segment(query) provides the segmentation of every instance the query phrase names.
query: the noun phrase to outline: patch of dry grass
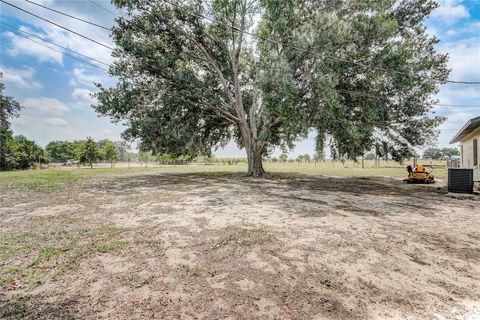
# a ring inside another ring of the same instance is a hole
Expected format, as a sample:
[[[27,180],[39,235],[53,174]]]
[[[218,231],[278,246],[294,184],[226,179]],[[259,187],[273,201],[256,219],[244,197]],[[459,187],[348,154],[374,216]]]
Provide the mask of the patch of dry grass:
[[[239,253],[243,253],[255,246],[260,246],[274,240],[274,235],[265,228],[261,228],[251,229],[241,228],[243,229],[229,231],[218,240],[212,247],[214,249],[219,249],[228,247],[232,249],[232,254]]]

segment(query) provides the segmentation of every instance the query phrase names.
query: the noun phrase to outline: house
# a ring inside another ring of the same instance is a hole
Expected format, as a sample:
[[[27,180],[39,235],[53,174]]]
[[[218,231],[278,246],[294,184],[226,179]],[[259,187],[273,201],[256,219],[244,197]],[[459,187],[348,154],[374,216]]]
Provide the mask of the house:
[[[480,181],[480,116],[468,121],[453,138],[450,142],[450,144],[456,143],[460,143],[460,157],[459,168],[465,168],[474,169],[474,180],[478,184]]]

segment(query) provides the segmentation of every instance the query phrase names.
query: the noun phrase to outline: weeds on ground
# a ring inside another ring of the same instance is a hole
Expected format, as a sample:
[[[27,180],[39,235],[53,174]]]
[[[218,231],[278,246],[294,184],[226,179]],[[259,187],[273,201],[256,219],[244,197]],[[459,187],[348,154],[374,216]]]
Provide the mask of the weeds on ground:
[[[82,260],[100,253],[123,251],[132,241],[122,239],[124,234],[128,229],[110,225],[103,225],[98,227],[80,230],[65,239],[62,233],[50,233],[50,235],[61,235],[61,239],[44,239],[45,235],[30,233],[24,233],[4,238],[0,242],[0,288],[17,288],[22,287],[33,288],[43,283],[48,279],[56,279],[68,270],[77,270]],[[48,242],[48,244],[38,244]]]
[[[232,254],[240,253],[240,254],[244,253],[253,247],[257,245],[264,244],[273,240],[273,236],[268,230],[264,228],[258,229],[242,229],[229,233],[221,238],[213,245],[212,249],[220,249],[226,247],[233,247]]]
[[[0,314],[11,320],[17,320],[24,319],[27,313],[28,307],[26,303],[24,302],[22,298],[16,295],[13,295],[8,298],[2,297],[0,295]]]

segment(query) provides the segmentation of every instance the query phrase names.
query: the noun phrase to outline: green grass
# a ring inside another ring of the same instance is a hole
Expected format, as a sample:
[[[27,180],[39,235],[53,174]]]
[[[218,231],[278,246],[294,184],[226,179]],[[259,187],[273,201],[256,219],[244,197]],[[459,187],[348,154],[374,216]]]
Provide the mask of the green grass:
[[[92,169],[82,168],[71,168],[67,169],[32,170],[0,172],[0,192],[17,191],[44,191],[42,192],[57,191],[66,188],[82,181],[94,178],[107,178],[113,176],[127,174],[134,174],[134,173],[158,171],[158,168],[134,168],[130,169],[126,168],[96,168]]]
[[[221,177],[233,173],[246,172],[246,164],[228,165],[210,165],[194,164],[181,166],[157,166],[128,168],[124,167],[118,168],[78,168],[39,170],[31,170],[4,172],[0,172],[0,193],[20,191],[29,191],[52,192],[68,188],[91,179],[102,179],[131,174],[137,174],[161,172],[184,173],[204,173],[209,176]],[[307,164],[289,163],[265,163],[264,168],[271,173],[295,173],[300,174],[344,177],[349,176],[382,177],[392,177],[399,178],[406,177],[406,165],[402,167],[395,167],[363,168],[351,165],[344,168],[341,163],[321,162],[316,165],[312,163]],[[435,177],[444,179],[447,175],[447,169],[437,169],[433,171]]]
[[[97,244],[96,247],[96,251],[102,253],[106,253],[123,249],[127,244],[127,242],[125,241],[113,240],[109,240],[107,241],[103,241]]]

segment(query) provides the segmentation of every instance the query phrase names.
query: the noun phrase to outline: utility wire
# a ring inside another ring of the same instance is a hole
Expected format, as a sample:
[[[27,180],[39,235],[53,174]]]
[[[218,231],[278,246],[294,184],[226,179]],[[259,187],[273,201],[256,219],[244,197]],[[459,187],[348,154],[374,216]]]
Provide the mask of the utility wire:
[[[15,33],[19,36],[46,47],[52,50],[60,53],[65,55],[69,57],[80,61],[85,64],[87,64],[91,66],[108,72],[108,70],[104,68],[98,66],[89,62],[79,58],[73,55],[71,55],[62,51],[44,44],[44,43],[34,40],[22,34],[15,31],[11,31]]]
[[[320,54],[304,48],[284,43],[241,29],[233,25],[228,25],[221,23],[215,19],[209,17],[195,12],[187,12],[191,14],[221,25],[231,28],[238,31],[242,31],[246,34],[278,45],[286,46],[301,52],[318,55]],[[396,70],[382,67],[374,66],[363,63],[341,58],[331,55],[323,54],[325,57],[339,61],[354,64],[366,68],[372,68],[384,71],[385,72],[390,72],[412,76],[414,74],[407,72],[403,72]],[[111,29],[97,24],[71,15],[39,4],[29,0],[25,0],[25,1],[41,7],[83,22],[111,31]],[[0,0],[1,1],[16,8],[62,28],[78,35],[103,46],[113,50],[114,49],[85,36],[38,16],[11,4],[3,0]],[[464,81],[444,80],[448,83],[463,84],[480,84],[480,82],[474,81]],[[93,4],[118,17],[115,13],[92,0],[88,0]],[[183,11],[182,7],[168,0],[163,0],[167,3],[178,8]],[[430,77],[417,76],[425,79],[443,82],[443,80]]]
[[[480,105],[463,105],[447,104],[438,103],[433,105],[436,105],[434,106],[446,107],[450,107],[467,108],[480,108]]]
[[[416,76],[420,78],[442,82],[458,84],[463,84],[476,85],[480,84],[480,81],[466,81],[444,80],[434,78],[430,77],[418,76],[414,74],[408,72],[404,72],[388,68],[370,65],[365,63],[353,61],[347,59],[339,58],[335,56],[326,54],[322,54],[308,50],[308,49],[292,45],[268,38],[239,28],[233,25],[228,25],[218,21],[215,19],[196,12],[191,11],[186,13],[188,13],[207,20],[212,22],[223,26],[229,28],[271,43],[284,46],[289,47],[295,50],[319,56],[322,58],[326,57],[337,61],[349,63],[357,65],[363,67],[368,68],[372,68],[384,71],[398,74],[402,74],[412,76]],[[165,2],[181,10],[185,13],[185,11],[183,7],[168,0],[162,0]]]
[[[333,89],[338,92],[350,93],[360,95],[368,96],[377,99],[380,97],[378,95],[376,96],[361,92],[357,91],[344,90],[338,89]],[[437,103],[433,106],[450,107],[475,108],[480,108],[480,106],[470,105],[461,105],[443,104]],[[120,18],[120,16],[116,14],[92,0],[88,0],[93,4],[105,10],[115,16]],[[265,38],[252,33],[246,32],[246,33],[256,37],[278,44],[280,43],[268,38]],[[217,21],[209,17],[200,14],[196,14],[196,15],[215,23],[220,23]],[[167,0],[163,0],[166,2],[182,10],[182,8],[175,4]],[[241,30],[234,26],[228,26],[239,31]],[[308,50],[301,48],[297,48],[305,52],[309,51]]]
[[[27,2],[35,5],[48,10],[58,13],[76,20],[81,21],[88,24],[101,28],[106,30],[111,31],[111,28],[106,27],[95,23],[90,21],[85,20],[69,14],[55,9],[51,8],[35,2],[28,0],[24,0]]]
[[[33,13],[27,10],[21,8],[4,0],[0,0],[0,2],[2,2],[10,6],[28,14],[54,25],[58,27],[68,31],[79,36],[97,44],[111,50],[115,50],[111,47],[93,39],[61,25],[44,18]]]
[[[112,50],[112,48],[76,32],[34,14],[28,11],[18,7],[3,0],[0,0],[8,5],[48,22],[68,31],[78,35]],[[107,66],[108,64],[82,54],[52,42],[41,38],[25,31],[17,29],[16,31],[19,31],[40,39],[62,48],[73,53],[87,58]],[[297,50],[314,53],[306,49],[289,45],[246,31],[243,32],[247,34],[273,43],[291,47]],[[35,41],[16,32],[14,32],[18,35],[56,51],[100,69],[107,71],[106,69],[102,68],[78,58],[65,53],[45,45],[45,44]],[[38,4],[29,0],[25,0],[25,1],[65,15],[78,20],[85,22],[110,30],[110,29],[95,24],[90,22]],[[335,91],[361,95],[377,99],[381,97],[357,91],[354,91],[338,89],[334,89]],[[480,106],[466,105],[436,104],[432,105],[447,107],[459,107],[464,108],[469,107],[476,108],[480,108]],[[220,23],[214,19],[197,13],[191,13],[215,23]],[[92,0],[90,0],[91,3],[105,10],[118,17],[119,16],[97,3]],[[164,1],[180,9],[184,9],[179,6],[167,0]],[[358,63],[334,57],[331,57],[340,61],[349,62],[358,64]],[[228,26],[236,30],[241,31],[240,29],[234,26]],[[398,71],[382,68],[382,70],[399,72]],[[374,67],[361,64],[363,66],[376,68]],[[9,25],[2,22],[2,24]]]
[[[44,46],[50,49],[55,51],[66,55],[72,58],[94,67],[108,72],[108,70],[88,62],[84,60],[61,51],[46,45],[42,43],[29,38],[16,31],[19,31],[25,33],[55,45],[81,56],[85,57],[89,59],[103,64],[109,67],[109,65],[105,63],[67,48],[41,38],[25,31],[17,29],[18,30],[11,30],[11,31],[24,38],[36,43]],[[380,98],[377,96],[357,91],[346,90],[338,89],[334,89],[335,91],[348,93],[365,96],[376,99]],[[480,108],[480,105],[477,106],[473,105],[463,105],[445,104],[435,103],[431,105],[437,106],[467,108],[467,107],[476,108]],[[1,22],[1,24],[11,27],[11,26],[5,23]]]
[[[381,70],[387,72],[393,72],[399,74],[414,75],[407,72],[403,72],[392,69],[370,65],[341,58],[336,57],[331,55],[324,55],[327,57],[338,61],[355,64],[367,68],[373,68]],[[265,37],[259,35],[254,33],[243,30],[244,33],[262,40],[270,42],[278,45],[278,44],[289,47],[301,52],[314,54],[319,55],[319,54],[300,47],[287,44]],[[238,31],[242,31],[241,29],[233,25],[228,25],[221,23],[215,19],[209,17],[198,13],[192,12],[188,12],[191,14],[221,25],[225,27],[231,28]],[[444,81],[449,83],[464,84],[480,84],[480,82],[473,81],[462,81],[446,80]],[[93,4],[99,7],[117,17],[119,16],[110,10],[104,7],[92,0],[88,0]],[[168,0],[162,0],[167,3],[178,8],[178,9],[183,10],[183,8],[177,4],[173,3]],[[418,77],[422,78],[437,81],[443,81],[441,80],[429,77]]]
[[[92,0],[89,0],[89,2],[90,2],[96,6],[111,14],[116,17],[119,17],[119,15],[118,15],[112,11],[96,2]]]
[[[32,37],[39,39],[43,41],[54,45],[75,54],[86,58],[104,65],[108,67],[110,65],[106,63],[96,59],[80,53],[58,44],[51,41],[43,38],[36,35],[20,29],[14,27],[6,23],[2,22],[0,22],[0,23],[8,28],[12,29],[12,30],[24,33]]]
[[[332,89],[335,91],[343,93],[347,93],[355,95],[363,96],[375,99],[379,99],[382,98],[381,96],[358,91],[347,90],[343,89]],[[433,106],[448,107],[469,108],[480,108],[480,105],[459,105],[451,104],[435,103],[430,104]]]

